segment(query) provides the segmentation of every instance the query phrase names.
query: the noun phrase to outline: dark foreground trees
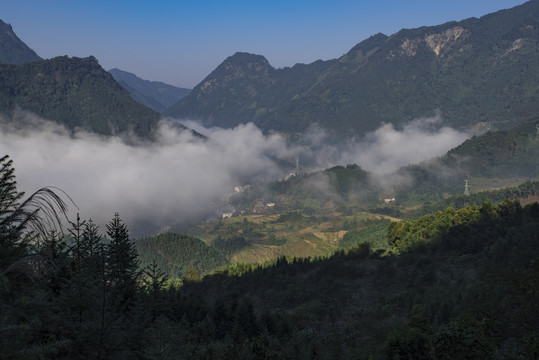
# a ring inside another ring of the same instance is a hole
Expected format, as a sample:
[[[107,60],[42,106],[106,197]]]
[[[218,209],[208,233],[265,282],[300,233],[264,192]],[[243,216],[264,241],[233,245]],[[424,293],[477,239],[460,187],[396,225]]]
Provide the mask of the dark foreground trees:
[[[66,204],[53,188],[41,189],[23,201],[24,194],[17,191],[13,163],[6,155],[0,159],[0,359],[65,358],[132,358],[133,349],[125,345],[137,337],[136,317],[145,312],[136,307],[140,289],[140,272],[137,253],[128,233],[127,227],[117,213],[107,226],[108,238],[99,234],[99,230],[92,220],[73,222],[68,232],[63,231],[62,224],[66,222]]]

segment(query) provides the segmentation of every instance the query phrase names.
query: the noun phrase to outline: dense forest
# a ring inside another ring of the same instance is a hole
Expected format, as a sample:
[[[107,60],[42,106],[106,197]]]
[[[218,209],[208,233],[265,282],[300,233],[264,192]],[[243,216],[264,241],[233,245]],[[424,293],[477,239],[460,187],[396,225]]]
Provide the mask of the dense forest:
[[[104,236],[91,220],[76,219],[63,234],[59,230],[67,204],[50,189],[42,189],[23,201],[23,194],[17,191],[13,165],[7,156],[0,159],[0,348],[5,359],[306,359],[412,359],[501,358],[536,359],[539,355],[539,307],[539,240],[539,203],[530,203],[523,208],[518,201],[506,200],[497,205],[468,206],[458,210],[450,208],[411,220],[391,223],[383,240],[387,248],[375,250],[367,243],[361,243],[328,257],[308,258],[281,258],[265,265],[232,265],[203,278],[184,276],[181,284],[171,282],[155,260],[143,267],[126,225],[116,213],[107,225]],[[175,236],[164,234],[163,241]]]
[[[0,64],[0,113],[11,118],[15,109],[30,111],[42,117],[56,122],[71,130],[78,128],[105,135],[125,133],[132,131],[138,136],[148,138],[155,132],[160,115],[152,110],[132,100],[128,93],[102,68],[95,57],[81,58],[63,56],[19,65]],[[12,119],[19,122],[23,119]]]
[[[188,276],[198,278],[218,268],[225,266],[228,262],[225,256],[215,246],[211,246],[198,238],[174,233],[165,233],[154,236],[135,240],[135,245],[140,257],[142,267],[146,267],[154,263],[168,276],[172,278],[179,278],[188,274]]]

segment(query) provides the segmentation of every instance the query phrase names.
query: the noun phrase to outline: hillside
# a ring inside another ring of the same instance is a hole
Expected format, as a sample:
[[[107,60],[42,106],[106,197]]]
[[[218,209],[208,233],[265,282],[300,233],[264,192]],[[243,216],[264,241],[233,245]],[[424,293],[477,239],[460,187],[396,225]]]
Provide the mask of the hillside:
[[[475,136],[450,151],[444,156],[428,160],[416,165],[412,165],[399,169],[393,176],[408,179],[408,181],[396,185],[397,198],[402,202],[415,202],[419,204],[428,201],[437,201],[443,199],[447,194],[451,195],[462,194],[464,190],[464,179],[468,180],[472,192],[516,185],[531,179],[539,179],[539,168],[537,160],[539,153],[539,140],[537,136],[536,121],[526,121],[519,125],[505,131],[490,131],[479,136]]]
[[[69,129],[79,128],[105,135],[117,134],[132,131],[139,136],[148,137],[156,127],[160,114],[132,100],[127,91],[120,86],[109,73],[102,68],[94,57],[80,58],[65,56],[18,65],[0,64],[0,112],[10,117],[16,108],[30,111],[42,117],[64,125]]]
[[[263,263],[281,256],[313,257],[327,255],[337,250],[354,246],[361,241],[367,241],[375,249],[385,249],[387,245],[379,236],[387,229],[389,222],[405,218],[412,218],[452,207],[459,209],[469,205],[480,205],[486,201],[496,204],[506,198],[519,200],[524,204],[537,200],[539,172],[536,159],[539,154],[539,145],[535,121],[528,121],[506,131],[494,131],[475,136],[440,157],[431,159],[420,164],[404,167],[392,174],[387,174],[381,177],[367,172],[355,165],[339,166],[309,174],[303,174],[267,184],[254,184],[229,197],[227,202],[235,209],[234,218],[202,223],[195,227],[177,230],[202,238],[222,251],[231,262]],[[470,195],[464,195],[464,179],[469,181]]]
[[[530,181],[496,190],[486,191],[476,191],[466,196],[462,192],[440,195],[438,191],[428,192],[422,187],[423,192],[419,191],[397,192],[396,200],[385,204],[382,194],[372,188],[370,197],[357,202],[358,197],[344,198],[334,193],[322,203],[314,196],[307,196],[299,192],[275,194],[277,201],[271,208],[258,205],[252,208],[252,203],[238,204],[238,213],[245,214],[230,218],[204,222],[190,228],[179,230],[203,239],[213,247],[217,249],[233,264],[243,263],[262,264],[273,261],[281,256],[305,258],[311,258],[330,255],[339,250],[354,248],[360,243],[368,243],[372,250],[385,250],[389,247],[385,236],[390,223],[438,212],[450,207],[458,210],[467,206],[481,206],[485,201],[497,205],[505,199],[518,200],[523,205],[539,200],[539,181]],[[342,167],[341,171],[347,178],[353,178],[353,174]],[[302,185],[299,181],[293,186],[306,189],[309,185]],[[252,199],[257,190],[253,190],[247,197]],[[417,204],[417,197],[425,199],[422,203]],[[181,263],[179,258],[171,262],[177,264]],[[253,203],[261,203],[260,198]],[[434,189],[437,184],[431,184]]]
[[[382,121],[400,125],[415,118],[434,114],[439,109],[448,125],[459,128],[482,127],[487,124],[493,129],[505,129],[537,116],[539,60],[538,44],[539,18],[539,1],[533,0],[520,6],[481,17],[429,27],[402,30],[390,36],[378,34],[358,44],[339,59],[296,65],[291,68],[274,69],[263,56],[244,53],[237,53],[227,59],[193,89],[192,93],[169,108],[167,114],[178,117],[199,119],[203,124],[228,127],[251,121],[263,129],[290,132],[303,131],[313,124],[336,130],[341,134],[362,133],[376,129]]]
[[[429,159],[418,164],[407,165],[392,173],[380,176],[366,171],[355,165],[339,166],[309,174],[305,174],[267,184],[255,185],[231,197],[229,201],[239,211],[252,212],[259,204],[274,203],[276,211],[301,211],[306,214],[314,213],[327,207],[339,209],[352,207],[371,212],[378,212],[399,217],[411,207],[423,206],[426,202],[433,203],[454,195],[461,195],[464,191],[465,180],[469,180],[469,188],[472,193],[517,185],[533,179],[539,179],[539,169],[537,159],[539,155],[539,139],[537,135],[536,121],[525,121],[519,125],[504,131],[489,131],[481,135],[474,136],[442,156]],[[395,198],[395,201],[386,204],[383,200]]]
[[[360,245],[346,255],[341,253],[326,259],[307,260],[295,259],[286,261],[283,257],[267,268],[233,267],[223,273],[208,276],[201,282],[189,282],[179,290],[185,297],[176,303],[186,314],[200,308],[197,302],[202,299],[208,308],[207,314],[190,323],[197,328],[213,324],[215,330],[205,337],[207,346],[215,351],[238,352],[235,358],[248,358],[252,354],[262,353],[287,358],[312,358],[315,353],[317,358],[401,359],[514,358],[533,358],[537,344],[534,330],[539,314],[536,304],[539,295],[536,289],[538,244],[536,237],[539,208],[536,202],[522,209],[518,203],[507,201],[497,206],[470,207],[457,211],[451,209],[409,222],[393,223],[386,237],[394,255],[380,256],[380,252],[372,254],[368,246]],[[239,321],[239,339],[218,334],[233,326],[234,321]],[[244,308],[240,320],[234,316],[238,305]],[[183,328],[177,324],[175,328],[179,331]]]
[[[228,263],[224,255],[217,250],[198,238],[172,233],[165,233],[150,237],[138,239],[134,241],[141,260],[141,268],[145,268],[154,261],[159,267],[164,272],[171,278],[180,278],[189,274],[197,273],[199,277],[224,266]]]
[[[144,80],[131,73],[120,70],[115,68],[108,71],[110,72],[116,81],[126,89],[134,100],[158,112],[162,113],[170,106],[189,94],[191,90],[184,88],[180,88],[161,82]]]
[[[447,164],[465,163],[466,171],[472,176],[481,177],[533,177],[539,175],[539,164],[537,160],[539,156],[539,134],[537,121],[528,121],[506,131],[490,132],[468,140],[449,152],[441,159]]]
[[[41,58],[21,40],[17,36],[13,31],[12,26],[0,20],[0,63],[11,64],[21,64],[34,61],[41,60]]]

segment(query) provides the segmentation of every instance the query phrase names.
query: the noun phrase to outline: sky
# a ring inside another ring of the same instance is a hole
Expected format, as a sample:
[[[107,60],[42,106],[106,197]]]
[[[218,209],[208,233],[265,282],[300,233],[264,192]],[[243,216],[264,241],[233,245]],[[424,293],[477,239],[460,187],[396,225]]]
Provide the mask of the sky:
[[[234,0],[223,1],[211,0],[186,1],[180,0],[91,0],[0,0],[1,20],[12,25],[19,38],[44,58],[66,55],[80,57],[95,56],[106,70],[116,68],[133,73],[146,80],[160,81],[181,87],[192,88],[200,82],[226,58],[240,51],[263,55],[276,68],[288,67],[298,63],[310,63],[319,59],[326,60],[337,58],[344,54],[356,44],[379,32],[390,35],[404,28],[437,25],[445,22],[480,16],[524,3],[524,0],[460,0],[444,1],[422,0],[379,0],[375,1],[353,0],[274,0],[270,1]]]

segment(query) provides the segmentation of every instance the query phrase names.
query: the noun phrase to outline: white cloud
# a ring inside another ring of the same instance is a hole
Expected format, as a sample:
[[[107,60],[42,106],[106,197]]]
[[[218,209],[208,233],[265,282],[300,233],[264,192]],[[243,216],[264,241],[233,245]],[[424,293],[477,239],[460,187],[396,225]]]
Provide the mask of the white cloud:
[[[139,221],[155,224],[159,227],[198,215],[207,209],[209,203],[222,195],[233,191],[233,186],[252,179],[273,179],[279,176],[278,168],[268,156],[281,152],[285,146],[283,138],[275,136],[266,137],[254,125],[246,125],[230,130],[213,130],[211,140],[206,141],[162,123],[159,129],[156,142],[142,146],[127,145],[121,138],[106,138],[79,130],[72,136],[62,127],[27,113],[18,113],[17,118],[24,118],[26,125],[20,130],[11,123],[2,124],[0,135],[0,153],[9,155],[14,161],[19,191],[32,192],[44,186],[56,186],[70,195],[80,209],[82,218],[93,218],[98,224],[105,224],[117,210],[130,228],[136,228]]]
[[[3,121],[0,126],[0,155],[8,154],[14,161],[19,190],[30,193],[44,186],[57,186],[71,196],[79,208],[83,219],[92,218],[102,226],[118,211],[130,229],[136,229],[137,234],[150,233],[161,227],[204,213],[211,202],[225,194],[233,192],[233,186],[259,180],[274,181],[292,170],[296,155],[311,161],[313,170],[340,164],[357,164],[370,171],[387,173],[409,163],[414,163],[443,153],[465,140],[469,135],[440,125],[440,117],[416,120],[399,131],[389,124],[384,125],[360,141],[343,144],[329,144],[324,132],[317,128],[305,134],[300,145],[291,147],[281,135],[264,135],[256,126],[249,124],[230,129],[198,129],[193,122],[188,124],[210,138],[204,140],[162,122],[155,142],[131,146],[119,138],[107,138],[81,131],[71,134],[62,127],[26,112],[18,111],[11,122]],[[291,166],[283,171],[277,164],[276,159],[287,161]],[[129,143],[138,143],[132,139]]]
[[[402,130],[396,130],[392,124],[384,124],[374,132],[369,134],[361,141],[348,144],[340,155],[339,162],[349,164],[355,163],[367,170],[381,174],[387,174],[409,164],[415,164],[427,159],[445,154],[450,149],[457,146],[469,138],[471,134],[446,127],[441,127],[442,119],[439,115],[435,117],[417,119],[404,126]]]

